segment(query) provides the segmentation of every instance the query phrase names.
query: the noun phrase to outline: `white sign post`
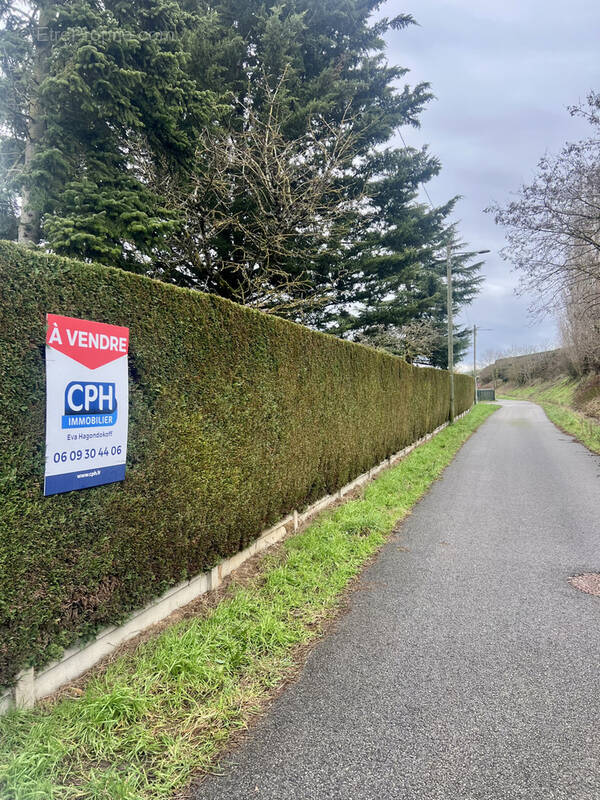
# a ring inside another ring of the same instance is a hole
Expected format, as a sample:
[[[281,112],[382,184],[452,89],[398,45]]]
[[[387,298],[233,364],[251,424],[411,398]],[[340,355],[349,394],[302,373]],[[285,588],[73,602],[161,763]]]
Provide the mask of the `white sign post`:
[[[46,453],[44,495],[50,495],[122,480],[125,476],[128,423],[128,356],[129,328],[51,314],[47,314],[46,359]]]

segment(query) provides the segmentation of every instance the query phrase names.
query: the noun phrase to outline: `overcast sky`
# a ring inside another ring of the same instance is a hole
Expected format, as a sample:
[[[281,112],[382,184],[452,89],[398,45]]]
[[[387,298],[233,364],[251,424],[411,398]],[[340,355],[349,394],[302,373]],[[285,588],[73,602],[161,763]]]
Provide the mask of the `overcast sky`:
[[[442,162],[442,174],[426,186],[435,205],[462,194],[455,216],[460,222],[460,233],[474,249],[492,249],[484,267],[485,283],[477,300],[461,314],[461,323],[494,329],[478,335],[478,353],[531,344],[542,348],[556,341],[556,327],[552,319],[534,324],[527,312],[528,300],[514,295],[518,277],[498,253],[504,242],[503,232],[483,210],[491,201],[505,202],[521,185],[532,178],[538,159],[546,152],[556,152],[566,140],[585,138],[590,130],[584,121],[570,117],[566,107],[584,99],[590,89],[600,90],[600,3],[596,0],[493,0],[390,0],[383,6],[383,14],[411,13],[420,25],[388,34],[389,61],[410,68],[406,83],[429,82],[436,97],[421,117],[421,129],[402,128],[406,143],[417,146],[427,143]],[[472,351],[465,357],[472,363]]]

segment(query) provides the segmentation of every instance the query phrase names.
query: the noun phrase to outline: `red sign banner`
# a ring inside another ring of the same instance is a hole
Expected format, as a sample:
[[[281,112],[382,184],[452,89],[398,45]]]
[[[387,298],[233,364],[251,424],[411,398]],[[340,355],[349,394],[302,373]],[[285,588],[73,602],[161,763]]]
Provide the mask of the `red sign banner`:
[[[47,324],[46,344],[56,350],[66,355],[89,369],[96,369],[128,354],[129,334],[129,328],[73,318],[47,313]]]

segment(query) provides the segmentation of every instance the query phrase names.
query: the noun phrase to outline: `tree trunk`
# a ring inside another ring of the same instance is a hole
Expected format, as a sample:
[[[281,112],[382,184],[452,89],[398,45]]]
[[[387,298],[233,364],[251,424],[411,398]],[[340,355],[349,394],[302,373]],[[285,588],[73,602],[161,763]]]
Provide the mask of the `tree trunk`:
[[[35,57],[31,85],[31,92],[28,112],[27,135],[27,141],[25,147],[24,170],[26,175],[31,163],[37,152],[45,129],[45,121],[39,95],[39,88],[46,76],[51,39],[50,25],[52,18],[46,3],[41,3],[39,7],[38,27],[34,31],[34,39]],[[40,241],[41,231],[40,211],[32,200],[32,192],[28,186],[24,185],[21,192],[21,211],[18,227],[18,242],[29,245],[35,245]]]

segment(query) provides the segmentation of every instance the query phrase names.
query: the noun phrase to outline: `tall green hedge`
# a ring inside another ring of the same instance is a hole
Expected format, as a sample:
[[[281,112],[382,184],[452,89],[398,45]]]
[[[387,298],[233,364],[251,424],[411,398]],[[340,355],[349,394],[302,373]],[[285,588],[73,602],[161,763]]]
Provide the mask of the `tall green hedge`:
[[[115,269],[45,255],[0,242],[0,686],[9,684],[20,667],[45,664],[75,641],[119,620],[169,587],[208,568],[247,545],[266,526],[338,487],[448,419],[448,375],[442,370],[412,368],[399,359],[206,295],[183,290]],[[44,352],[46,311],[130,327],[130,423],[126,481],[46,498],[42,494],[44,465],[45,381]],[[457,413],[471,405],[472,379],[457,376]]]

